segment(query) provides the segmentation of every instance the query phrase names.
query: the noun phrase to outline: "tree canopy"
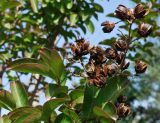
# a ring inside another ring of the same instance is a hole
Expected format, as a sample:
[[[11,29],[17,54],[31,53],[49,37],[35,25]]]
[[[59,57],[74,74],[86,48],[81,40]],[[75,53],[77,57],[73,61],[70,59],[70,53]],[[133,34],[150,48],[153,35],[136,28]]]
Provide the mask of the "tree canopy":
[[[122,5],[117,6],[116,10],[105,16],[115,21],[108,20],[101,23],[102,33],[108,35],[118,29],[118,34],[99,42],[97,46],[92,46],[86,38],[80,36],[89,32],[93,34],[96,28],[93,19],[98,21],[100,13],[105,15],[103,6],[96,0],[6,0],[1,0],[0,3],[0,77],[0,108],[5,109],[9,112],[0,117],[0,122],[5,123],[37,123],[41,121],[48,123],[114,123],[118,122],[122,123],[135,121],[140,123],[144,122],[153,123],[160,121],[158,114],[160,112],[159,99],[160,78],[159,77],[159,45],[160,28],[159,24],[160,4],[158,0],[132,0],[135,8],[130,8],[126,6]],[[45,95],[43,99],[44,103],[42,106],[39,101],[42,95],[41,94]],[[110,4],[115,1],[109,1],[102,0],[106,3]],[[9,89],[5,87],[9,85]],[[58,45],[59,41],[62,44]],[[147,106],[142,105],[147,103]]]

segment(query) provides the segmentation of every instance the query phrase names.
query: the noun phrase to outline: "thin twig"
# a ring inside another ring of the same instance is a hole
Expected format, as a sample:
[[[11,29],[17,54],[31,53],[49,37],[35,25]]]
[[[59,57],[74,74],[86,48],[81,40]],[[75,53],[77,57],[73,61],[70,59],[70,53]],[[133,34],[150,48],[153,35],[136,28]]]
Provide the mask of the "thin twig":
[[[127,48],[124,53],[124,56],[120,65],[120,68],[122,68],[126,57],[126,55],[129,49],[129,46],[131,42],[131,34],[132,24],[133,23],[129,24],[129,28],[127,42]]]
[[[139,40],[141,38],[139,37],[136,38],[130,42],[133,43],[135,41]]]
[[[121,34],[121,35],[127,39],[128,38],[124,35],[122,31],[118,29],[118,30]]]
[[[123,21],[121,20],[115,23],[116,24],[117,24]]]

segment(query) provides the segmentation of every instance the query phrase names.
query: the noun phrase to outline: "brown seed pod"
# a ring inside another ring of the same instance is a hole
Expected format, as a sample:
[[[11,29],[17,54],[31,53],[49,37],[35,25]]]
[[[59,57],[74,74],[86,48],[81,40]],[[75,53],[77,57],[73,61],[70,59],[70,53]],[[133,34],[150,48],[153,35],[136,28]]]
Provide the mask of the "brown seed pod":
[[[105,66],[107,70],[107,74],[110,76],[113,76],[111,75],[115,74],[116,70],[111,64],[109,65],[107,65]]]
[[[152,31],[152,26],[148,24],[142,23],[141,23],[138,28],[138,32],[140,36],[145,37],[147,37],[149,34],[150,36],[150,34]]]
[[[130,63],[131,62],[126,62],[128,63],[124,63],[124,65],[122,67],[123,70],[127,69],[129,67]]]
[[[148,10],[146,9],[144,9],[144,4],[143,6],[140,2],[134,9],[134,14],[135,18],[140,19],[138,18],[143,18],[144,16],[148,14]]]
[[[140,60],[138,60],[137,62],[136,60],[135,70],[137,74],[144,73],[145,72],[147,68],[147,64],[144,62]]]
[[[125,56],[124,53],[120,52],[122,53],[117,54],[116,61],[118,64],[121,64],[124,57]]]
[[[106,53],[106,57],[109,59],[115,59],[117,56],[117,51],[115,49],[111,48],[107,48],[105,52]]]
[[[71,47],[71,49],[74,55],[76,55],[76,56],[80,54],[80,49],[74,44],[72,44]]]
[[[118,103],[122,103],[126,102],[127,98],[126,96],[122,95],[120,95],[117,99]]]
[[[115,45],[116,50],[121,51],[125,51],[128,47],[127,42],[123,40],[119,39],[119,40],[115,42],[114,47]]]
[[[78,56],[78,58],[83,56],[84,55],[88,54],[90,49],[90,46],[88,42],[87,43],[84,39],[80,39],[75,41],[76,43],[77,44],[72,44],[71,47],[71,51],[72,49],[73,55],[77,58]]]
[[[96,77],[92,78],[89,78],[89,84],[94,85],[98,87],[103,87],[106,83],[106,77]]]
[[[102,48],[97,46],[98,47],[94,47],[90,49],[90,61],[89,59],[90,63],[92,61],[94,61],[95,64],[102,64],[106,61],[105,52]]]
[[[119,5],[116,10],[115,13],[117,17],[118,18],[124,21],[127,20],[130,22],[131,21],[135,19],[134,17],[133,10],[128,8],[127,7],[123,5]]]
[[[128,116],[131,112],[131,108],[123,103],[120,103],[117,108],[117,113],[119,117],[120,118],[124,118]]]
[[[95,70],[96,68],[93,62],[88,63],[86,66],[87,74],[90,78],[91,77],[95,76]]]
[[[115,25],[115,24],[116,23],[107,21],[105,22],[104,22],[100,25],[103,26],[103,29],[102,29],[104,33],[109,33],[114,29]]]

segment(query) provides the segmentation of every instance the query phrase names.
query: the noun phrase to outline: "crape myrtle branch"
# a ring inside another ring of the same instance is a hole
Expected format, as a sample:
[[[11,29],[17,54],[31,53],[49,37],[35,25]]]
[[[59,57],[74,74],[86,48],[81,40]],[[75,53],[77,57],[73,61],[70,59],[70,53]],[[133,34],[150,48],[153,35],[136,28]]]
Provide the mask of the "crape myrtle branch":
[[[99,46],[91,46],[86,40],[82,38],[75,41],[75,42],[76,43],[71,45],[71,49],[73,54],[73,59],[79,61],[81,61],[81,64],[85,70],[85,71],[88,76],[89,83],[97,86],[102,87],[106,84],[106,78],[121,73],[126,69],[128,68],[130,63],[126,61],[126,55],[129,49],[132,42],[138,40],[136,39],[132,40],[131,31],[132,33],[132,25],[136,19],[138,19],[142,18],[148,14],[148,10],[143,8],[145,7],[141,4],[138,4],[135,8],[131,9],[128,8],[122,5],[118,6],[115,12],[116,17],[122,20],[118,22],[125,21],[127,21],[129,24],[128,36],[125,36],[121,35],[114,44],[114,46],[110,48],[104,49]],[[147,37],[152,31],[152,26],[148,24],[142,23],[141,23],[138,28],[137,32],[139,33],[140,37]],[[112,31],[117,23],[106,21],[101,24],[102,27],[103,25],[102,31],[103,29],[104,33],[108,33]],[[147,65],[143,62],[138,60],[136,63],[135,69],[136,73],[144,73],[147,67]],[[88,53],[90,57],[87,64],[85,66],[82,61],[83,56],[88,55]]]
[[[128,31],[128,35],[125,35],[119,30],[121,32],[121,36],[118,38],[114,44],[114,46],[109,48],[105,49],[99,46],[91,46],[84,38],[78,39],[76,40],[74,44],[71,45],[71,49],[73,56],[73,60],[76,61],[80,61],[80,63],[84,69],[85,74],[86,73],[89,85],[90,84],[99,87],[104,87],[107,83],[107,79],[110,77],[116,76],[122,74],[123,74],[124,69],[125,70],[129,67],[130,63],[126,61],[126,57],[132,42],[136,41],[142,37],[146,37],[149,36],[152,31],[152,26],[143,22],[138,26],[137,32],[140,36],[132,40],[132,25],[134,21],[143,18],[149,13],[149,9],[145,9],[145,6],[140,3],[134,8],[130,9],[123,5],[119,5],[115,11],[115,16],[121,20],[122,21],[120,21],[116,23],[108,21],[106,21],[101,24],[103,32],[105,33],[109,33],[113,30],[117,23],[124,21],[128,22],[129,27]],[[125,117],[129,115],[131,111],[130,106],[126,105],[124,101],[123,101],[117,105],[117,109],[119,118],[121,118]],[[137,60],[135,63],[135,70],[136,74],[140,74],[145,72],[147,68],[147,64],[141,60]],[[89,56],[87,64],[83,64],[83,58],[86,54]]]

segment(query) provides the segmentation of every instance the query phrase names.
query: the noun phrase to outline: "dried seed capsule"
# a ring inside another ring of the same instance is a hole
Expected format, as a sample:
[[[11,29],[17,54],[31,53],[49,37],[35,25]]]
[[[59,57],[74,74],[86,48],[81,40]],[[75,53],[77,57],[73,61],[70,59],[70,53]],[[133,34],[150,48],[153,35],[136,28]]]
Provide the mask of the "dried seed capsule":
[[[147,68],[147,64],[145,62],[138,60],[137,62],[136,60],[135,70],[137,74],[144,73],[145,72]]]
[[[117,113],[119,117],[120,118],[124,118],[128,116],[131,112],[131,108],[123,103],[120,103],[118,107],[117,108]]]
[[[107,70],[107,74],[110,76],[112,76],[114,73],[115,75],[116,69],[111,65],[106,65]]]
[[[102,30],[103,30],[104,33],[109,33],[114,29],[115,25],[115,24],[116,23],[107,21],[105,22],[104,22],[100,25],[103,26],[104,26]]]
[[[139,35],[143,37],[147,37],[152,31],[152,26],[148,24],[142,23],[139,25],[138,31]]]
[[[124,53],[119,53],[116,58],[116,62],[119,64],[121,64],[124,57]]]
[[[111,48],[107,48],[105,52],[106,52],[106,57],[110,59],[115,59],[117,55],[117,51],[115,49]]]
[[[97,46],[98,47],[93,47],[90,51],[90,60],[88,61],[93,61],[94,59],[95,64],[101,64],[105,62],[106,61],[105,52],[102,48]]]
[[[76,55],[76,56],[80,54],[80,50],[76,45],[72,44],[71,47],[71,49],[74,55]]]
[[[116,10],[115,13],[117,17],[118,18],[125,21],[126,20],[131,21],[135,19],[134,16],[132,9],[130,9],[123,5],[119,5]]]
[[[73,53],[76,58],[82,57],[84,55],[88,54],[90,49],[89,43],[87,42],[83,39],[80,39],[75,41],[76,43],[77,44],[73,44],[71,45],[71,49]]]
[[[95,76],[95,70],[96,68],[94,64],[92,63],[94,62],[91,62],[87,64],[86,67],[87,71],[87,75],[90,77]]]
[[[106,83],[106,77],[96,77],[92,78],[89,78],[89,84],[94,85],[98,87],[103,87]]]
[[[120,51],[125,51],[128,47],[127,42],[123,40],[119,39],[120,40],[116,41],[114,45],[117,50]]]
[[[131,62],[126,62],[128,63],[125,63],[122,67],[123,70],[127,69],[129,67],[130,63]]]
[[[122,103],[126,102],[127,98],[126,96],[122,95],[120,95],[117,100],[119,102],[117,103]]]
[[[144,16],[148,14],[148,10],[144,9],[144,7],[140,2],[134,9],[134,14],[135,18],[140,19],[138,18],[143,18]]]

